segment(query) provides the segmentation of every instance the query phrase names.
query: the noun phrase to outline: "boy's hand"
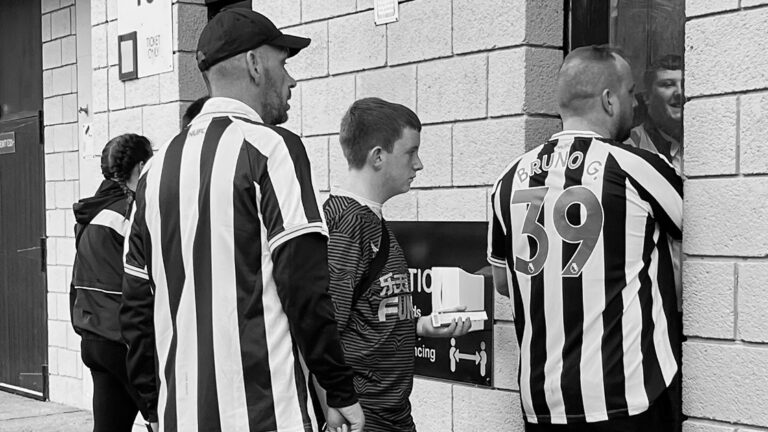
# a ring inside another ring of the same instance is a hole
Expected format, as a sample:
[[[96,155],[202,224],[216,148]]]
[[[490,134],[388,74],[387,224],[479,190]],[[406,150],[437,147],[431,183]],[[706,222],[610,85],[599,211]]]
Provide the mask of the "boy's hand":
[[[434,327],[430,316],[420,317],[417,323],[417,335],[421,337],[443,338],[458,337],[462,336],[468,333],[472,325],[471,320],[467,319],[453,320],[451,324],[446,327]],[[466,310],[466,306],[458,306],[460,307],[452,308],[442,312],[460,312]]]

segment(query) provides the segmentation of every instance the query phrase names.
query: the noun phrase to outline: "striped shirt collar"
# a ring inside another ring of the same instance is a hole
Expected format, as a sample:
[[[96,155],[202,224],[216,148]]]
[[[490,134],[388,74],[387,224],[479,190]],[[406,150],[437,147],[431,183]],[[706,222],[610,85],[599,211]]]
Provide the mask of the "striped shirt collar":
[[[601,138],[603,137],[599,134],[591,131],[566,130],[565,130],[555,134],[551,136],[551,140],[558,140],[561,138],[588,137]]]
[[[337,187],[332,187],[331,194],[338,196],[342,196],[354,199],[355,200],[362,205],[370,208],[381,220],[382,216],[382,212],[383,204],[367,199],[344,189]]]
[[[214,117],[228,115],[240,116],[245,117],[263,124],[263,121],[258,113],[246,104],[238,100],[224,97],[212,97],[204,104],[199,115],[194,118],[192,123],[196,123],[202,121],[207,121]]]

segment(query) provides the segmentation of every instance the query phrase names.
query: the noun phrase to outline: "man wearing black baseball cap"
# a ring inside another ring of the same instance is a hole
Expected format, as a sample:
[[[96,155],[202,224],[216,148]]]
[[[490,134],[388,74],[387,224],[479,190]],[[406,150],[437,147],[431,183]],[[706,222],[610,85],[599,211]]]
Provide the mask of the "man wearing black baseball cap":
[[[310,432],[317,430],[306,372],[310,372],[326,392],[328,425],[332,431],[348,425],[352,431],[363,431],[364,417],[353,386],[353,371],[345,364],[331,299],[328,293],[327,228],[318,201],[305,148],[298,136],[276,125],[286,121],[291,89],[297,84],[285,69],[285,60],[310,44],[309,39],[284,34],[266,17],[243,7],[222,10],[205,26],[198,43],[197,60],[212,95],[195,119],[157,153],[156,162],[143,171],[136,194],[136,208],[125,258],[124,301],[121,318],[123,336],[129,346],[127,365],[133,384],[156,412],[161,432],[232,431]]]
[[[264,123],[274,125],[281,124],[287,121],[291,88],[297,84],[285,69],[285,61],[309,45],[311,39],[284,34],[265,16],[251,10],[240,7],[232,7],[217,14],[204,28],[199,39],[197,51],[198,66],[205,78],[212,96],[230,97],[248,104],[260,115]]]

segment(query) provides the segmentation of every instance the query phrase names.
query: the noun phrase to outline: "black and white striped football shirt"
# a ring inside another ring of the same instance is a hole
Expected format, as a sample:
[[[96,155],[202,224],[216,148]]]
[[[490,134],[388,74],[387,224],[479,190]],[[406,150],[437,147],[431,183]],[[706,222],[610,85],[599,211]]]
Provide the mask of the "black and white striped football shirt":
[[[675,283],[666,235],[680,239],[682,226],[682,182],[672,166],[657,155],[600,137],[592,132],[564,131],[514,161],[496,182],[492,195],[493,216],[489,225],[489,263],[506,268],[520,350],[519,388],[527,421],[535,423],[558,423],[595,422],[644,412],[670,382],[678,371]]]
[[[156,351],[159,381],[157,411],[162,431],[267,431],[302,432],[317,429],[302,361],[312,369],[312,358],[335,356],[337,381],[345,381],[352,396],[352,369],[346,368],[327,290],[327,267],[322,270],[326,279],[312,280],[297,289],[295,302],[286,303],[277,274],[276,250],[302,235],[316,233],[327,237],[327,230],[312,182],[309,162],[299,137],[283,129],[262,124],[257,113],[241,102],[225,98],[211,98],[187,129],[167,143],[147,165],[139,183],[131,233],[126,245],[123,332],[129,344],[129,372],[133,378],[151,367],[145,360]],[[286,275],[294,280],[301,278],[302,263],[288,263],[297,274]],[[151,400],[152,385],[145,378],[138,386]],[[302,332],[303,323],[315,326],[321,334]],[[154,344],[151,339],[141,320],[153,326]],[[312,295],[316,297],[301,304],[297,297]],[[315,252],[323,256],[322,265],[327,266],[324,248]],[[141,310],[152,304],[153,315]],[[146,292],[154,286],[153,298]]]
[[[407,432],[414,430],[409,398],[413,385],[414,363],[414,347],[416,339],[416,323],[407,263],[403,252],[393,233],[373,210],[344,191],[338,190],[333,192],[323,206],[330,234],[329,244],[330,292],[334,302],[346,360],[355,372],[354,384],[366,417],[365,431],[375,432],[400,431]],[[359,287],[360,282],[367,277],[379,248],[382,237],[382,226],[388,230],[390,241],[388,259],[371,286]],[[358,296],[355,302],[355,290],[361,289]]]

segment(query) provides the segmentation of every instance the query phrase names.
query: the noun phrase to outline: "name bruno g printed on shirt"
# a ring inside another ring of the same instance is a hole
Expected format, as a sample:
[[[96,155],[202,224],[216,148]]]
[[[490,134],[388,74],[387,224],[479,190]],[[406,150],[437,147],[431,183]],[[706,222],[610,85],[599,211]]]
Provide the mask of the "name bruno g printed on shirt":
[[[553,210],[555,228],[563,240],[580,246],[563,268],[562,277],[578,277],[583,267],[589,259],[602,229],[604,216],[601,204],[592,191],[582,186],[572,186],[562,191],[557,198]],[[573,170],[581,166],[585,158],[581,151],[574,151],[569,154],[563,151],[541,156],[542,160],[534,159],[529,166],[519,167],[515,173],[520,182],[525,182],[532,176],[552,169],[565,168]],[[526,215],[526,221],[534,221],[539,214],[545,197],[550,189],[546,186],[518,190],[512,199],[512,204],[529,203]],[[548,254],[548,241],[536,241],[541,249],[529,260],[516,257],[513,269],[528,276],[534,276],[541,271]],[[581,225],[572,225],[565,217],[567,209],[574,204],[581,204],[584,209],[585,216]],[[603,161],[594,160],[584,167],[584,173],[596,179],[603,167]],[[537,233],[546,237],[546,233],[532,229],[532,224],[523,232],[538,239]]]
[[[384,274],[380,279],[382,300],[379,307],[379,319],[414,319],[432,314],[432,267],[459,267],[471,273],[483,269],[488,265],[486,259],[487,222],[387,222],[403,251],[409,265],[408,274]],[[494,289],[489,269],[485,279],[485,310],[488,316],[481,330],[473,331],[461,337],[448,339],[418,337],[414,348],[415,366],[414,375],[490,387],[492,383],[493,360],[493,319]]]

